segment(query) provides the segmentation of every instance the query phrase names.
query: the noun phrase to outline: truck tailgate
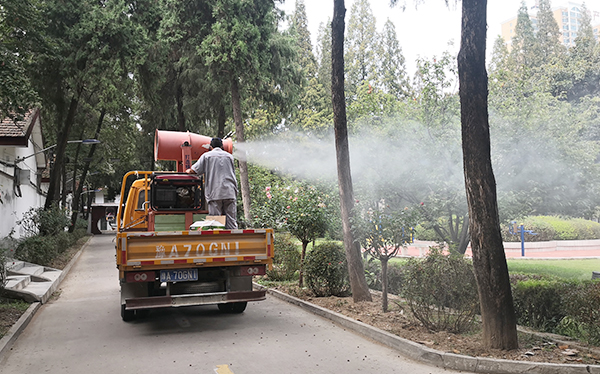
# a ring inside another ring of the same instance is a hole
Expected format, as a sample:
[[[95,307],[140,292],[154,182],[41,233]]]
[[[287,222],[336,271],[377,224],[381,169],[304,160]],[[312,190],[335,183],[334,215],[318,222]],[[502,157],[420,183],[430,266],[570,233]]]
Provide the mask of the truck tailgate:
[[[216,230],[194,231],[158,232],[134,232],[118,233],[117,238],[117,262],[123,271],[123,267],[158,266],[174,264],[193,266],[200,264],[226,266],[233,263],[242,262],[270,262],[273,255],[273,229],[250,229],[248,230]]]

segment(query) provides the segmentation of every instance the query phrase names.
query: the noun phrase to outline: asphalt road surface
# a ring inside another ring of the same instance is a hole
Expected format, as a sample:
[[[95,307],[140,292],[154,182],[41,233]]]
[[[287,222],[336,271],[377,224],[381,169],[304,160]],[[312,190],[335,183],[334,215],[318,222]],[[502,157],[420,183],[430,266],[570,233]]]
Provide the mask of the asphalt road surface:
[[[94,236],[63,283],[58,295],[42,307],[0,363],[0,374],[49,373],[105,374],[110,373],[217,373],[221,374],[276,373],[396,373],[427,374],[451,373],[451,371],[420,364],[403,357],[393,350],[344,329],[323,318],[315,316],[297,307],[269,296],[266,301],[250,303],[244,313],[237,315],[221,314],[215,306],[176,308],[154,310],[145,318],[127,323],[122,321],[120,316],[118,274],[115,264],[113,235]]]

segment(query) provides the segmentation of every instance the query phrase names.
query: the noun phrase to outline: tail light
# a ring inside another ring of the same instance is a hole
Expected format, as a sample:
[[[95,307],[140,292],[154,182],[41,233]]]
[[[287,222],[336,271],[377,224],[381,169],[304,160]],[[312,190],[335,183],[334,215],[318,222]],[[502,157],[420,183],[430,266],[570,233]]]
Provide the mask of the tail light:
[[[156,276],[154,271],[148,271],[144,272],[128,272],[126,275],[126,282],[128,283],[143,282],[151,282],[155,281]]]
[[[266,275],[266,267],[263,265],[258,265],[256,266],[244,266],[240,267],[240,275],[243,276]]]

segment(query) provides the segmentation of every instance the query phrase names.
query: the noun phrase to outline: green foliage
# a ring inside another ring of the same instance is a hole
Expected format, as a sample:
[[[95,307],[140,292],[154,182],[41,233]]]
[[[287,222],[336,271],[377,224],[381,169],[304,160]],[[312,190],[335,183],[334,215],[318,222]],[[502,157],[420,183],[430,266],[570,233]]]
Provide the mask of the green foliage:
[[[41,208],[29,210],[18,223],[24,230],[25,234],[24,238],[18,240],[15,246],[14,255],[16,259],[41,265],[49,265],[53,260],[86,234],[86,230],[85,223],[81,223],[72,234],[65,231],[70,222],[63,211],[55,206],[48,210],[45,210]]]
[[[555,277],[540,275],[511,274],[512,292],[518,324],[534,328],[545,332],[556,333],[582,340],[591,344],[600,344],[600,282],[596,280],[586,280],[582,281],[576,280],[565,281]]]
[[[594,345],[600,345],[600,280],[580,282],[576,287],[568,287],[562,295],[564,312],[568,316],[564,318],[557,327],[557,332],[580,339]]]
[[[390,262],[388,265],[387,275],[388,281],[388,292],[395,295],[399,295],[401,294],[404,282],[404,269],[402,263]],[[370,257],[364,262],[364,266],[368,285],[370,289],[381,291],[382,289],[381,267],[381,263]]]
[[[267,185],[255,201],[254,213],[256,225],[264,227],[268,226],[283,229],[288,231],[304,244],[323,236],[327,230],[329,219],[328,201],[329,197],[316,187],[306,184],[280,179],[277,185]]]
[[[518,282],[512,286],[513,301],[518,324],[532,327],[542,331],[553,332],[561,321],[565,316],[562,304],[561,295],[570,287],[574,285],[569,283],[550,279],[531,279]]]
[[[336,296],[346,296],[349,291],[349,286],[348,273],[345,252],[341,244],[334,242],[326,242],[316,246],[307,254],[304,264],[304,272],[307,286],[317,297]]]
[[[440,331],[444,330],[457,333],[469,331],[472,327],[476,315],[479,311],[478,293],[471,262],[461,256],[455,255],[444,255],[439,247],[432,247],[430,252],[425,259],[410,258],[403,269],[405,282],[402,290],[402,294],[416,319],[429,329],[435,331]]]
[[[53,236],[65,230],[71,222],[64,212],[54,204],[50,209],[46,210],[42,208],[32,208],[23,214],[23,218],[16,223],[22,227],[25,236],[32,236],[38,234],[44,236]]]
[[[294,242],[291,236],[287,233],[278,233],[276,236],[273,263],[273,269],[267,271],[268,280],[279,281],[289,281],[297,279],[301,264],[301,255],[298,247]]]
[[[354,237],[360,244],[362,248],[378,259],[384,258],[388,259],[395,256],[401,248],[411,242],[413,238],[413,227],[417,224],[419,217],[418,210],[415,208],[404,207],[404,209],[396,207],[390,207],[384,199],[377,201],[362,201],[355,206],[355,213],[353,217],[352,226]]]
[[[565,259],[541,260],[527,259],[523,260],[517,259],[509,259],[507,262],[510,274],[523,274],[527,276],[537,275],[553,277],[566,280],[585,280],[590,279],[592,272],[600,269],[600,259]]]
[[[579,218],[563,218],[555,216],[529,216],[517,222],[516,230],[522,224],[526,230],[532,230],[536,235],[525,233],[525,240],[529,242],[541,241],[564,240],[583,240],[600,239],[600,223]],[[509,233],[509,225],[502,225],[502,232],[505,241],[520,241],[520,234],[514,235]],[[513,231],[517,232],[513,227]]]

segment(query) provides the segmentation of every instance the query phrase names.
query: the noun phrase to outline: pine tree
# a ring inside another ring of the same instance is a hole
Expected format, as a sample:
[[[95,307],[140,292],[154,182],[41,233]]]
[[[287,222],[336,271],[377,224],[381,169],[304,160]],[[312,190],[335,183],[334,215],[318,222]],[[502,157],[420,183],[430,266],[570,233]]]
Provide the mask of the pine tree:
[[[331,75],[332,63],[331,48],[332,38],[331,21],[329,18],[326,24],[321,24],[319,28],[317,51],[318,69],[317,77],[318,81],[325,89],[329,97],[331,97]]]
[[[295,10],[291,17],[291,30],[295,35],[297,39],[299,59],[299,62],[306,77],[309,80],[316,75],[316,60],[312,49],[311,36],[309,31],[305,5],[304,0],[297,0],[295,6]]]
[[[355,99],[358,87],[365,82],[376,82],[376,74],[377,64],[375,56],[376,52],[373,41],[378,40],[378,35],[376,29],[376,20],[373,14],[368,0],[358,0],[352,5],[351,12],[346,39],[346,51],[344,57],[345,62],[346,88],[346,98],[350,102]]]
[[[562,37],[559,27],[553,15],[551,8],[550,0],[539,0],[539,8],[537,16],[538,20],[538,31],[536,36],[539,43],[542,61],[542,63],[550,63],[552,58],[557,58],[564,53],[564,48],[560,41]]]
[[[591,24],[591,15],[584,2],[580,10],[582,15],[579,21],[579,28],[578,33],[575,39],[575,45],[570,51],[572,56],[582,58],[584,59],[592,57],[597,44]]]
[[[398,40],[394,24],[388,19],[384,25],[381,36],[380,50],[381,62],[379,73],[380,81],[383,92],[393,95],[398,99],[402,98],[409,97],[411,90],[405,66],[405,61],[400,44]]]
[[[522,2],[518,13],[517,22],[515,29],[515,35],[512,40],[511,45],[511,56],[521,71],[539,65],[539,61],[538,54],[539,46],[536,40],[531,20],[529,16],[525,2]]]

